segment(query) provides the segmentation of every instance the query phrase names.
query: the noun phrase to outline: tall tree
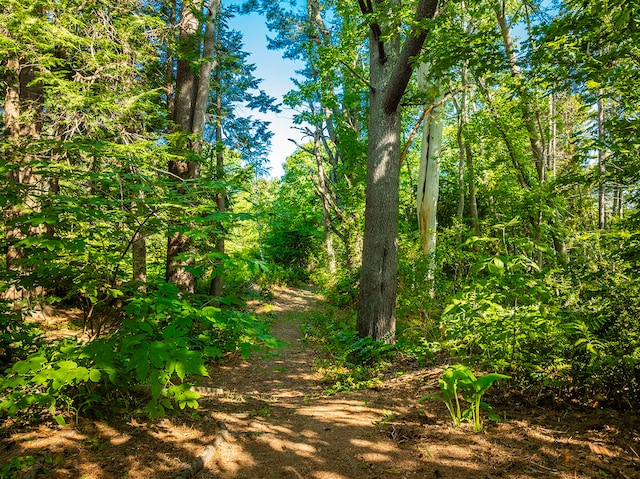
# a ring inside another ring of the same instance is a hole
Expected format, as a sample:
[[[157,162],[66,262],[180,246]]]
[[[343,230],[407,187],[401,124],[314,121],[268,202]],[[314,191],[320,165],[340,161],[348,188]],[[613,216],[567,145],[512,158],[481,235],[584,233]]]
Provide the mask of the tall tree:
[[[175,83],[175,92],[173,120],[179,129],[184,132],[186,141],[184,145],[190,148],[194,157],[170,160],[169,173],[175,178],[179,178],[178,193],[184,195],[188,194],[185,182],[196,178],[200,175],[200,160],[198,156],[202,149],[201,144],[209,98],[211,83],[211,74],[216,60],[214,58],[216,19],[220,9],[220,0],[209,0],[206,5],[187,2],[176,3],[176,11],[180,7],[178,54]],[[166,271],[166,281],[174,283],[184,290],[193,292],[195,287],[195,279],[190,267],[193,263],[193,259],[189,257],[192,252],[192,244],[183,226],[174,225],[168,236]],[[200,15],[204,20],[197,20]]]
[[[439,0],[419,0],[405,36],[400,33],[405,26],[397,23],[400,2],[391,2],[359,0],[361,12],[368,20],[370,29],[369,42],[370,62],[369,66],[370,104],[368,127],[368,142],[365,221],[362,269],[357,326],[358,334],[363,337],[369,336],[376,340],[391,342],[395,341],[399,202],[400,146],[400,104],[415,67],[414,58],[419,55],[427,35],[427,20],[435,17]]]

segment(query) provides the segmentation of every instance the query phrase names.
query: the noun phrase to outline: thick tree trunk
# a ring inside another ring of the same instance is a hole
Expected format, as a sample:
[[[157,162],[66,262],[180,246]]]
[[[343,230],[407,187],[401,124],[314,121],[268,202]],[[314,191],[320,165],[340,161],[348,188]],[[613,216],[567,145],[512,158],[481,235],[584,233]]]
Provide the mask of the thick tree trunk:
[[[391,342],[395,340],[399,203],[400,141],[400,103],[414,68],[414,59],[420,52],[428,33],[421,24],[423,20],[435,17],[438,0],[420,0],[416,8],[414,24],[399,51],[399,34],[391,35],[386,44],[381,26],[375,22],[370,25],[370,106],[368,128],[369,137],[367,163],[365,221],[357,330],[361,337],[369,336],[376,340]],[[359,1],[363,14],[379,13],[379,18],[385,18],[378,10],[385,2],[374,0],[370,2]],[[399,26],[394,24],[392,28],[396,30]]]
[[[210,0],[205,13],[205,38],[202,46],[198,34],[201,27],[192,8],[190,3],[183,4],[180,25],[179,53],[177,63],[175,97],[173,116],[174,123],[183,131],[199,136],[187,146],[198,154],[201,148],[199,135],[203,132],[210,85],[210,76],[214,64],[213,59],[215,43],[215,22],[220,6],[220,0]],[[182,290],[193,292],[195,287],[195,278],[190,269],[194,261],[188,256],[194,251],[190,240],[183,230],[185,226],[178,223],[173,226],[174,231],[169,235],[167,246],[166,281],[176,284]],[[184,180],[197,178],[200,174],[200,165],[197,161],[174,160],[169,163],[169,173]],[[188,59],[195,52],[201,52],[204,57],[200,67],[200,75],[196,76]],[[188,194],[182,184],[177,191],[182,194]]]
[[[384,109],[384,68],[372,68],[371,83],[374,89],[371,93],[370,106],[370,118],[368,128],[369,139],[367,164],[365,224],[364,233],[362,271],[359,300],[359,310],[357,326],[360,337],[371,336],[374,340],[391,342],[395,341],[395,317],[396,297],[399,202],[399,162],[400,114],[397,110],[389,114]],[[372,48],[372,65],[378,62],[377,49]]]
[[[36,236],[44,232],[44,226],[28,227],[25,234],[25,228],[20,219],[29,211],[40,211],[41,207],[40,189],[41,177],[35,173],[30,164],[30,155],[21,156],[18,152],[29,146],[33,146],[33,142],[41,137],[44,96],[42,83],[38,81],[36,67],[32,65],[22,65],[17,57],[6,60],[6,88],[4,106],[4,119],[7,141],[6,162],[11,165],[7,179],[16,189],[19,200],[4,210],[6,229],[7,252],[5,258],[6,269],[16,271],[19,278],[27,273],[27,269],[19,263],[26,257],[25,250],[14,245],[28,236]],[[44,293],[37,288],[26,290],[14,285],[3,294],[6,299],[16,299]]]

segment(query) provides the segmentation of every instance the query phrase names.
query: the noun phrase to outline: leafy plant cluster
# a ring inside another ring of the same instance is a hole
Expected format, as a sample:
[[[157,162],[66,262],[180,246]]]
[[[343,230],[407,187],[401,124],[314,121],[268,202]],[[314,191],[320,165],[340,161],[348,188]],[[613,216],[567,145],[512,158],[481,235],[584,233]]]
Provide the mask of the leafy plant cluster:
[[[321,347],[327,356],[318,363],[319,368],[323,375],[324,382],[328,384],[326,391],[332,394],[337,392],[362,389],[372,387],[381,382],[380,376],[391,366],[401,360],[416,361],[426,364],[432,363],[435,358],[435,349],[434,343],[409,340],[402,337],[395,343],[376,341],[369,337],[360,338],[355,331],[353,316],[345,316],[345,310],[312,314],[302,326],[303,338]]]
[[[474,375],[472,371],[464,365],[457,364],[448,367],[444,372],[439,380],[440,394],[427,395],[421,398],[420,402],[430,399],[438,399],[444,402],[450,414],[454,427],[459,427],[463,420],[467,420],[472,423],[475,432],[482,431],[483,423],[481,416],[481,409],[487,410],[489,420],[499,421],[499,417],[487,403],[483,401],[483,396],[492,385],[499,379],[510,379],[510,376],[494,373],[490,373],[479,376]],[[460,395],[470,406],[463,410],[460,404]]]
[[[558,362],[558,353],[567,346],[562,321],[551,303],[553,292],[539,272],[536,264],[524,255],[508,256],[501,255],[483,258],[474,265],[472,272],[477,279],[464,287],[461,291],[452,297],[442,313],[441,320],[445,329],[445,343],[453,355],[479,367],[508,372],[515,375],[522,383],[530,382],[536,375],[544,380],[553,377],[564,364]]]
[[[0,300],[0,373],[17,358],[24,357],[39,341],[38,337],[41,333],[35,324],[23,321],[21,316],[21,312],[14,310],[10,301],[6,300]]]
[[[34,463],[34,456],[25,456],[23,457],[14,457],[6,464],[0,464],[0,477],[7,479],[17,479],[24,476],[26,470],[28,470]]]
[[[543,271],[525,255],[498,255],[481,257],[471,268],[465,285],[447,300],[440,319],[443,332],[442,345],[454,356],[471,365],[513,375],[513,383],[525,387],[550,387],[559,389],[588,401],[597,396],[618,407],[632,407],[640,402],[640,329],[636,320],[639,313],[637,278],[637,235],[612,231],[604,234],[586,235],[572,247],[585,250],[586,254],[578,256],[566,267]]]
[[[190,390],[197,378],[208,375],[206,365],[221,358],[225,352],[238,352],[246,357],[253,351],[265,346],[269,348],[277,346],[277,340],[268,333],[268,324],[247,313],[233,310],[222,310],[193,298],[189,301],[182,298],[176,286],[171,284],[159,284],[157,290],[131,298],[123,308],[124,320],[116,331],[84,344],[71,340],[45,345],[22,360],[15,363],[0,380],[0,411],[12,416],[46,410],[61,424],[65,423],[64,412],[91,410],[97,405],[120,403],[123,407],[132,394],[139,393],[145,397],[141,411],[151,416],[163,415],[172,408],[197,408],[199,394]]]

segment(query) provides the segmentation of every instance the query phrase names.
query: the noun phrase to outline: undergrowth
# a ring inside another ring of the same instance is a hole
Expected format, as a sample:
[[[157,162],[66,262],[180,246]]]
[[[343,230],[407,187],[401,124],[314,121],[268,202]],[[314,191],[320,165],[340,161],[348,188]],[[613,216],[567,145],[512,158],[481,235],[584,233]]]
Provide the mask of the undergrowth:
[[[309,315],[301,327],[304,340],[321,347],[326,356],[317,363],[318,370],[322,375],[327,394],[371,388],[382,382],[381,376],[392,366],[404,361],[426,363],[432,362],[435,357],[432,344],[425,342],[405,339],[400,332],[398,342],[392,344],[376,341],[369,337],[361,338],[355,333],[355,315],[345,315],[343,311],[329,309],[324,312]]]
[[[82,410],[101,410],[95,406],[103,406],[112,413],[118,408],[129,413],[140,412],[152,417],[165,415],[171,409],[197,408],[199,395],[190,388],[200,377],[208,375],[207,364],[220,359],[227,352],[238,352],[245,358],[253,351],[278,347],[279,343],[268,331],[270,325],[254,315],[234,309],[222,309],[204,303],[196,298],[184,299],[175,285],[162,283],[153,290],[127,299],[122,306],[122,324],[117,330],[84,343],[69,339],[46,344],[26,353],[0,376],[0,415],[24,418],[35,417],[47,412],[62,426],[71,412],[77,416]],[[140,407],[132,402],[133,393],[142,393],[144,398]]]

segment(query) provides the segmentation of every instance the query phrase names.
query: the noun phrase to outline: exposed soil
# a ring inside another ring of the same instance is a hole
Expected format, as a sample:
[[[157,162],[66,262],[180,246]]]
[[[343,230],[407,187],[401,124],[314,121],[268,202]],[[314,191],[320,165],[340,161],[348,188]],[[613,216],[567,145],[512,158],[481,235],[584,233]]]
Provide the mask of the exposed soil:
[[[11,457],[34,456],[37,464],[24,477],[71,478],[200,478],[268,479],[429,478],[473,479],[510,478],[640,478],[640,432],[638,416],[613,411],[589,409],[562,403],[547,403],[514,396],[492,397],[488,399],[504,420],[499,423],[487,423],[484,432],[475,434],[468,427],[452,428],[444,405],[434,401],[418,403],[419,398],[436,390],[441,368],[422,369],[401,363],[376,389],[327,396],[315,366],[320,353],[300,341],[299,322],[310,311],[322,309],[322,300],[310,290],[275,289],[275,299],[257,312],[276,314],[272,333],[291,344],[272,357],[231,358],[222,365],[211,369],[197,414],[188,413],[153,421],[118,417],[100,421],[81,418],[77,425],[59,427],[49,424],[3,430],[0,445],[0,461],[6,464]]]

